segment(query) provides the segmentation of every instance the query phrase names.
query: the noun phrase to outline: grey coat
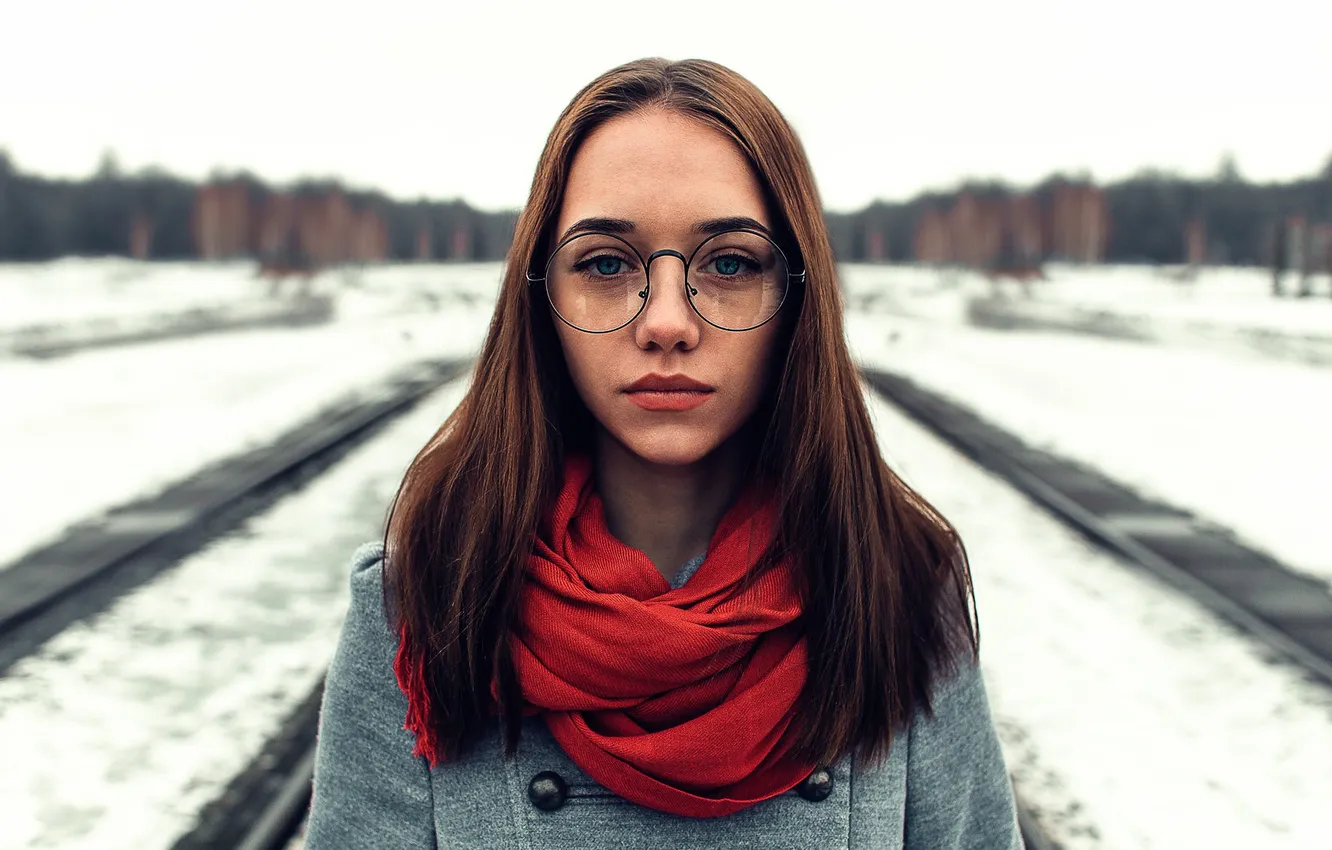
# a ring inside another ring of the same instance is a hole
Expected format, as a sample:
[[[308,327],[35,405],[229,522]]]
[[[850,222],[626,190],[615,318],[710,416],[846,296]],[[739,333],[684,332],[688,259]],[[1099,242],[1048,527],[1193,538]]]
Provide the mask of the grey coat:
[[[500,731],[494,727],[465,758],[430,770],[423,759],[412,756],[414,737],[403,728],[407,704],[391,669],[397,642],[388,627],[382,599],[382,548],[368,543],[353,556],[350,606],[328,674],[322,710],[306,848],[310,850],[405,850],[409,848],[647,850],[727,848],[889,850],[1021,850],[1012,791],[992,722],[980,670],[972,664],[936,690],[935,718],[920,716],[898,737],[886,762],[872,769],[849,756],[831,768],[833,787],[829,796],[814,803],[793,790],[726,817],[695,819],[667,814],[627,802],[591,779],[561,750],[538,717],[526,721],[515,760],[503,761]],[[568,784],[568,800],[552,812],[536,808],[529,798],[528,783],[542,771],[556,771]]]

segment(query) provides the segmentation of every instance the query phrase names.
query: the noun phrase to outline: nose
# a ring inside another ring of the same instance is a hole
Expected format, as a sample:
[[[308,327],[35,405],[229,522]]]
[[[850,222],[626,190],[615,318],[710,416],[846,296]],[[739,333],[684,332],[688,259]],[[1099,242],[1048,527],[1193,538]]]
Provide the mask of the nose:
[[[697,346],[701,332],[701,320],[691,307],[685,292],[685,259],[674,252],[659,252],[648,259],[650,282],[648,301],[642,312],[632,326],[636,343],[643,349],[659,347],[666,352],[680,346],[686,350]]]

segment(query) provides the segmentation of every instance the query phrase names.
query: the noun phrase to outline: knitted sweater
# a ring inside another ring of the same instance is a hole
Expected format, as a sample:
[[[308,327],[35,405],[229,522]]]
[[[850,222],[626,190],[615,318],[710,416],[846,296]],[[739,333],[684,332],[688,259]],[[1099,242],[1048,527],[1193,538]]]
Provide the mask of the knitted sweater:
[[[461,759],[430,769],[424,759],[411,756],[415,739],[403,727],[407,704],[392,671],[397,639],[388,627],[382,596],[382,547],[368,543],[352,557],[351,603],[328,674],[320,722],[312,804],[307,831],[306,850],[419,850],[425,848],[540,850],[547,847],[604,850],[843,848],[850,850],[1021,850],[1010,782],[995,732],[979,667],[970,664],[935,689],[933,718],[920,715],[897,737],[886,761],[871,767],[851,755],[831,767],[832,791],[816,801],[792,791],[721,818],[695,819],[666,814],[625,801],[590,778],[558,746],[539,717],[526,719],[516,758],[505,761],[500,731],[496,725]],[[567,786],[567,799],[553,811],[536,807],[528,785],[544,771],[555,771]],[[688,562],[670,583],[682,585],[702,561],[701,556]]]

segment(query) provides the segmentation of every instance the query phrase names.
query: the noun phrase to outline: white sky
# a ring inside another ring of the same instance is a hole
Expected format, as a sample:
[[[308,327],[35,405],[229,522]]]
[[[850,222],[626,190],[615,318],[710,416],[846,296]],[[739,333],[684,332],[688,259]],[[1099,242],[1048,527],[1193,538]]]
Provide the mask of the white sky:
[[[806,145],[827,207],[855,209],[876,198],[900,199],[974,175],[1030,184],[1054,170],[1080,171],[1108,181],[1152,165],[1194,175],[1211,173],[1227,150],[1250,179],[1283,179],[1312,173],[1332,156],[1332,1],[1274,0],[1244,3],[1189,0],[987,0],[963,2],[817,0],[805,3],[676,0],[672,3],[474,2],[243,0],[203,3],[192,0],[46,0],[8,4],[0,18],[0,143],[22,169],[61,175],[87,175],[107,148],[130,170],[152,163],[193,178],[217,168],[247,168],[272,181],[328,175],[404,197],[462,198],[487,209],[523,204],[538,153],[557,114],[581,85],[617,63],[647,55],[709,58],[730,66],[758,84],[793,123]]]

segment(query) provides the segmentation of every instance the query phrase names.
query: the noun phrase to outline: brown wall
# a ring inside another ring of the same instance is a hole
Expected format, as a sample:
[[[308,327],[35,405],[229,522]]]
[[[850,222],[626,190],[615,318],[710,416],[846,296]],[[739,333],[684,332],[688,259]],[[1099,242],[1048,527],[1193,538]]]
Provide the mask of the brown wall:
[[[1047,239],[1044,228],[1041,206],[1034,197],[1024,195],[1008,198],[979,198],[964,192],[946,212],[928,210],[917,226],[914,236],[914,255],[919,262],[962,265],[973,268],[1007,268],[1037,265],[1047,252]]]
[[[200,188],[196,200],[194,218],[196,242],[201,258],[215,259],[245,256],[256,257],[267,267],[301,268],[310,270],[352,262],[384,261],[388,255],[388,234],[381,216],[371,208],[356,210],[340,191],[293,194],[279,191],[262,199],[252,197],[243,183],[210,184]]]

